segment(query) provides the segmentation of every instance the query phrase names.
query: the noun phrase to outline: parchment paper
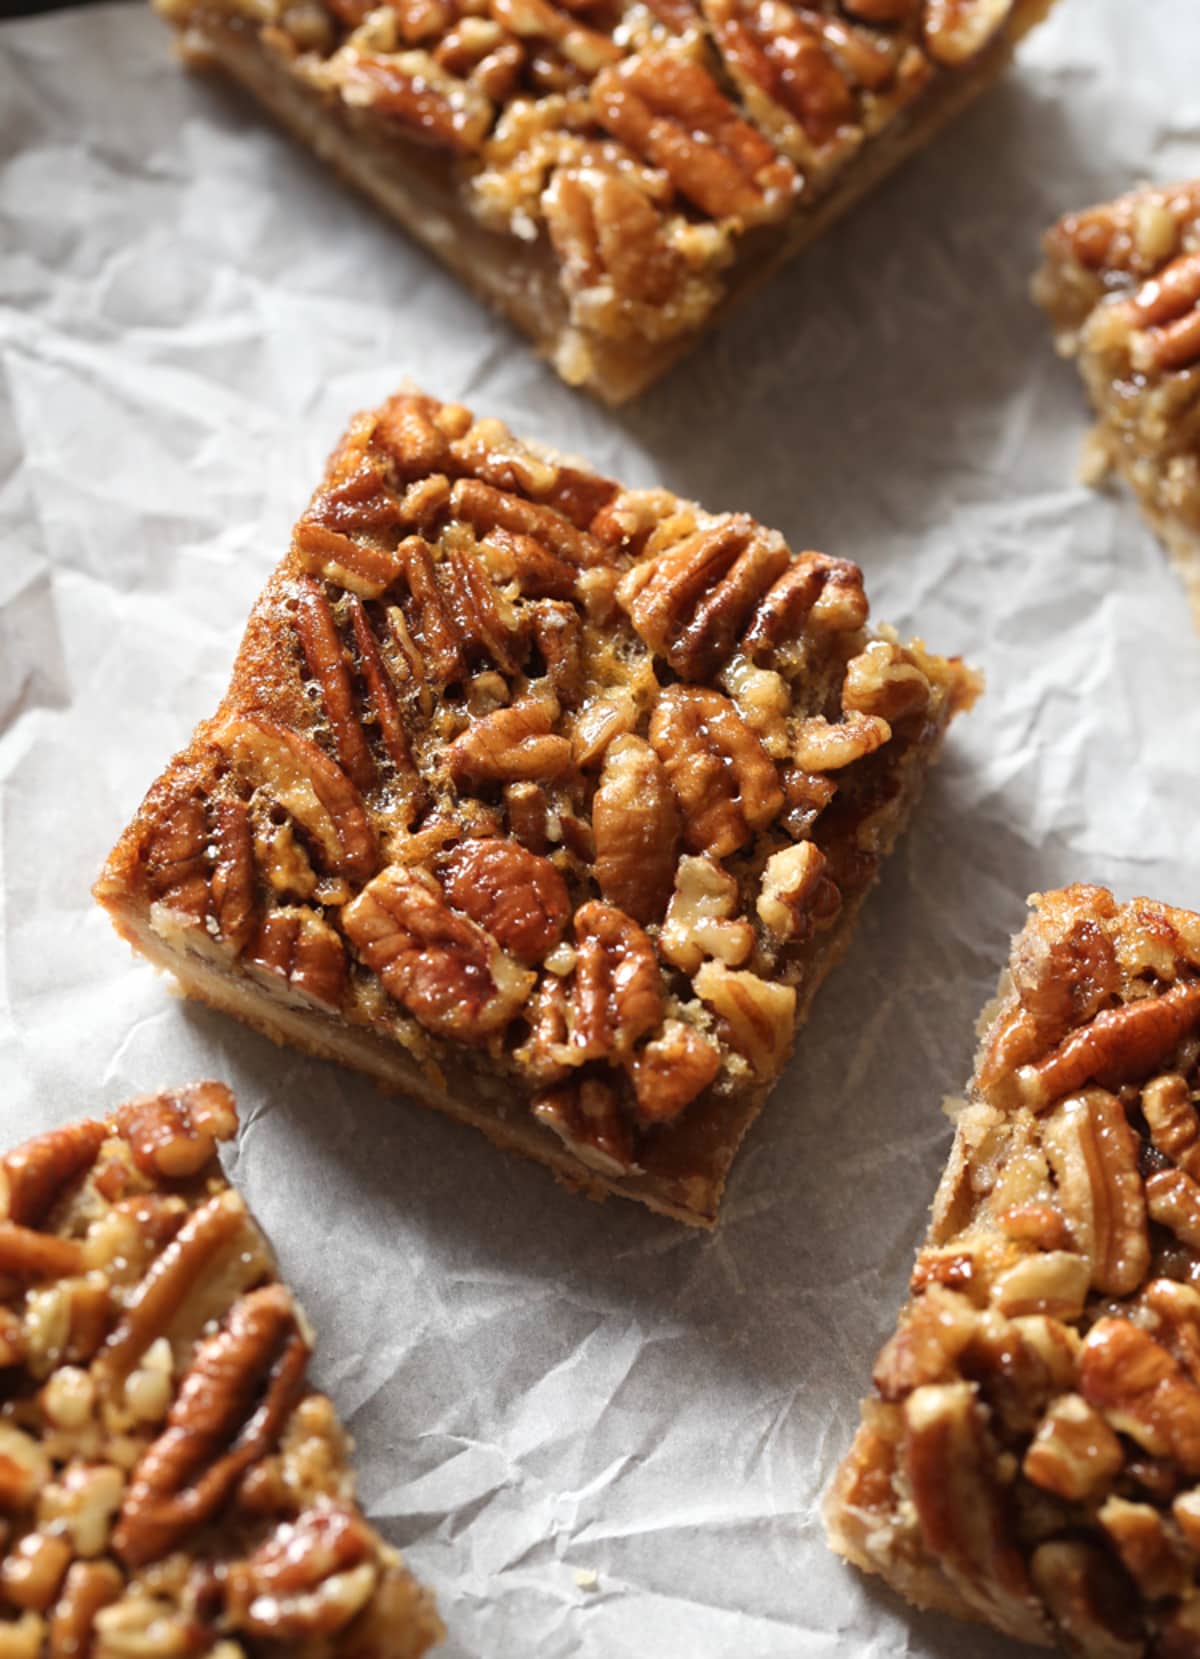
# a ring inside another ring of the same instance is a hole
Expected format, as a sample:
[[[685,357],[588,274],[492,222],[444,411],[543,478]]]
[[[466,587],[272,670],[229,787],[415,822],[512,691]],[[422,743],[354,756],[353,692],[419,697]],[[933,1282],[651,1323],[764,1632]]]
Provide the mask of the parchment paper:
[[[322,1335],[317,1371],[355,1433],[367,1508],[441,1597],[453,1656],[612,1659],[1016,1653],[1010,1644],[908,1610],[826,1553],[817,1500],[850,1437],[874,1352],[891,1325],[950,1136],[938,1104],[969,1072],[973,1027],[1031,890],[1085,878],[1199,907],[1200,650],[1177,583],[1130,505],[1074,481],[1085,420],[1074,370],[1056,361],[1025,291],[1040,229],[1058,213],[1152,178],[1200,172],[1200,20],[1194,0],[1064,0],[1006,81],[638,406],[611,417],[567,389],[423,255],[228,91],[176,67],[167,31],[140,6],[118,5],[0,27],[0,1127],[4,1142],[165,1083],[216,1074],[237,1087],[245,1126],[232,1166]],[[718,508],[748,508],[789,537],[863,563],[875,612],[984,667],[990,692],[965,721],[731,1180],[721,1232],[709,1240],[617,1202],[597,1208],[466,1131],[182,1003],[120,944],[87,895],[101,860],[154,774],[221,694],[246,614],[346,417],[410,377],[642,484],[659,479]]]

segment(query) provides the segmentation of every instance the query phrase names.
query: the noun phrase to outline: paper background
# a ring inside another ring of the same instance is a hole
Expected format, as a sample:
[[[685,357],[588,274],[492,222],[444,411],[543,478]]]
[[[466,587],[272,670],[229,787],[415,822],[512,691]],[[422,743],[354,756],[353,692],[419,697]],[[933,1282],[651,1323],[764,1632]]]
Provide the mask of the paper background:
[[[0,1132],[5,1142],[160,1084],[216,1074],[237,1087],[245,1126],[232,1167],[323,1336],[316,1370],[357,1436],[366,1506],[438,1594],[451,1631],[447,1656],[714,1659],[719,1656],[1016,1654],[1012,1645],[907,1611],[825,1552],[817,1499],[850,1437],[874,1350],[891,1325],[949,1138],[937,1105],[968,1073],[973,1028],[1030,890],[1082,878],[1200,906],[1196,835],[1200,654],[1177,583],[1130,505],[1074,482],[1084,417],[1074,370],[1056,361],[1025,293],[1041,227],[1059,212],[1151,178],[1200,171],[1196,0],[1065,0],[1003,84],[635,408],[609,416],[563,386],[422,254],[227,91],[176,68],[166,29],[135,5],[0,26]],[[87,894],[101,859],[161,764],[220,696],[247,610],[346,417],[408,376],[641,484],[658,479],[717,508],[748,508],[789,537],[862,562],[875,612],[986,668],[990,694],[963,723],[731,1182],[721,1233],[705,1239],[623,1204],[594,1207],[470,1133],[180,1002],[119,943]]]

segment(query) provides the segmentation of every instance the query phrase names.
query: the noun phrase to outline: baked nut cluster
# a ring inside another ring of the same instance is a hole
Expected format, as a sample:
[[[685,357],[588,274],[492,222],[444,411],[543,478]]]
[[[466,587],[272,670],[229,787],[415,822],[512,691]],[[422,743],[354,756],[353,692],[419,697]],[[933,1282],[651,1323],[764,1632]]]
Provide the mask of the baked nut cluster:
[[[917,1602],[986,1621],[1015,1637],[1105,1659],[1186,1656],[1200,1647],[1200,917],[1143,899],[1121,906],[1103,888],[1078,886],[1038,897],[985,1028],[975,1075],[898,1330],[879,1356],[861,1428],[829,1498],[828,1519],[834,1546]]]
[[[233,1097],[219,1084],[206,1083],[126,1104],[110,1117],[52,1130],[0,1158],[0,1634],[2,1659],[270,1659],[418,1659],[443,1633],[432,1602],[364,1519],[356,1504],[345,1439],[330,1402],[305,1382],[312,1337],[302,1312],[277,1277],[270,1246],[215,1164],[214,1148],[237,1129]]]
[[[796,1027],[908,810],[952,713],[972,700],[977,682],[963,665],[869,628],[860,570],[842,559],[790,551],[780,536],[741,514],[710,514],[661,490],[632,491],[519,443],[502,425],[413,392],[355,420],[252,617],[227,700],[152,790],[96,889],[123,932],[200,995],[286,1038],[375,1072],[596,1189],[610,1182],[687,1219],[710,1221],[735,1147],[789,1053]]]
[[[762,267],[769,229],[817,210],[868,155],[857,194],[911,145],[910,129],[983,75],[995,74],[1015,38],[1046,12],[1050,0],[817,0],[799,7],[776,0],[383,0],[157,0],[201,56],[214,54],[289,122],[542,339],[568,381],[595,383],[608,397],[626,396],[666,364],[657,352],[700,328],[730,288],[735,268]],[[542,322],[521,316],[519,286],[541,283]],[[490,267],[535,253],[516,284]],[[448,240],[437,214],[465,222]],[[423,176],[410,190],[399,183],[411,165]]]
[[[1061,352],[1076,357],[1098,420],[1090,459],[1096,476],[1115,468],[1134,489],[1147,519],[1165,543],[1187,585],[1194,615],[1200,625],[1200,182],[1146,188],[1099,207],[1065,216],[1044,238],[1046,260],[1035,281],[1035,295],[1052,320]]]

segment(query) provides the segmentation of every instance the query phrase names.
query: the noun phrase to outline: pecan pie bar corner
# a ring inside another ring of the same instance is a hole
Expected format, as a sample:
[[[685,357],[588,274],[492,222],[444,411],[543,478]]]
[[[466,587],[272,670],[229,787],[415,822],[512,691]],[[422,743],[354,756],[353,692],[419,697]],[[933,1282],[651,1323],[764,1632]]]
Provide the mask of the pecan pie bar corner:
[[[632,490],[518,442],[499,422],[408,392],[354,421],[251,618],[226,701],[153,787],[95,889],[123,935],[195,996],[309,1052],[339,1059],[541,1161],[589,1192],[619,1191],[686,1221],[711,1225],[736,1148],[778,1076],[819,983],[845,945],[857,910],[909,812],[952,715],[974,697],[978,680],[963,664],[869,627],[861,571],[847,560],[789,550],[781,536],[739,513],[711,514],[662,490]]]
[[[1077,886],[1037,897],[984,1028],[977,1065],[896,1333],[880,1352],[859,1432],[826,1500],[832,1546],[918,1604],[988,1623],[1015,1637],[1097,1659],[1188,1659],[1200,1652],[1200,1017],[1200,916],[1142,898],[1121,906],[1101,887]]]
[[[356,1503],[346,1438],[330,1402],[305,1382],[312,1337],[303,1313],[277,1275],[270,1246],[217,1164],[214,1147],[237,1130],[233,1098],[221,1084],[203,1083],[125,1104],[110,1116],[47,1132],[0,1158],[0,1368],[4,1374],[0,1417],[0,1651],[6,1659],[268,1659],[418,1659],[444,1634],[431,1599],[366,1521]]]
[[[384,0],[155,0],[194,60],[216,63],[529,336],[565,378],[617,403],[645,387],[691,344],[721,306],[815,236],[995,77],[1018,39],[1048,11],[1052,0],[817,0],[799,7],[776,0]]]
[[[1045,261],[1034,282],[1034,295],[1051,319],[1060,351],[1076,358],[1097,419],[1090,459],[1097,476],[1114,468],[1133,489],[1145,517],[1168,551],[1187,588],[1195,621],[1200,627],[1200,179],[1176,185],[1146,187],[1107,204],[1063,217],[1044,237]]]

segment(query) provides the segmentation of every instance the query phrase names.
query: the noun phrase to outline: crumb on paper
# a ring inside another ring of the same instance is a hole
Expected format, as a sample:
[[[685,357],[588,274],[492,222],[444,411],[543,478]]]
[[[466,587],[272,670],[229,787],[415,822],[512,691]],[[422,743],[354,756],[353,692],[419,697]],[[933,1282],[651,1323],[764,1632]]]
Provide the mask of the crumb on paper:
[[[599,1580],[597,1572],[591,1569],[581,1568],[575,1570],[574,1576],[576,1584],[581,1590],[592,1591],[598,1587]]]

